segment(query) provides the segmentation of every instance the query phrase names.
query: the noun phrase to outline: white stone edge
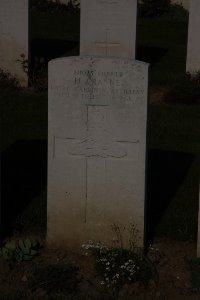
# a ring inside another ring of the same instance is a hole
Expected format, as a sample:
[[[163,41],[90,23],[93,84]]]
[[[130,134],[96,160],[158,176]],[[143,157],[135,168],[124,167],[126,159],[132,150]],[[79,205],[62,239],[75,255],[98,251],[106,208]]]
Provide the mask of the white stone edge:
[[[99,56],[83,55],[79,55],[81,56],[76,56],[62,57],[56,58],[49,61],[48,65],[51,65],[57,62],[60,62],[69,60],[73,59],[78,61],[79,60],[83,58],[94,59],[98,60],[102,59],[110,61],[121,61],[133,63],[142,65],[147,66],[151,65],[150,64],[146,62],[141,61],[133,59],[121,57],[117,57],[111,56],[112,57]]]

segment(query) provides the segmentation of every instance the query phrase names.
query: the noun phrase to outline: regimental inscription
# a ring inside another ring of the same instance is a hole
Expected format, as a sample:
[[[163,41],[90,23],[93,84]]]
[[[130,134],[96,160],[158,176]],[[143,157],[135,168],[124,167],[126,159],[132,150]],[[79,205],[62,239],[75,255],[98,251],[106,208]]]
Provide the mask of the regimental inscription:
[[[134,87],[134,82],[131,88],[122,87],[121,85],[123,78],[126,75],[122,72],[117,72],[107,71],[99,72],[92,70],[74,70],[74,83],[75,89],[80,92],[83,100],[101,99],[99,98],[112,95],[116,97],[116,101],[123,101],[127,103],[135,103],[138,99],[144,95],[144,87],[139,80],[143,79],[138,76]]]

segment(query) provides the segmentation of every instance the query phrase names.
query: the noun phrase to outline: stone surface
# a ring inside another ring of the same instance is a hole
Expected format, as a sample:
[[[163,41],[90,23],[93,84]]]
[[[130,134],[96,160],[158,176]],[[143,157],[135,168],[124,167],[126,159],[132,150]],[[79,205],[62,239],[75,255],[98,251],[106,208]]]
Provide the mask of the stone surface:
[[[48,146],[48,241],[72,247],[78,247],[89,240],[101,241],[110,244],[116,237],[117,230],[111,230],[114,224],[120,229],[124,239],[124,244],[127,245],[129,236],[128,228],[133,222],[139,230],[138,239],[138,245],[143,245],[144,220],[145,174],[146,132],[148,65],[144,63],[114,58],[73,57],[53,60],[49,64],[49,121]],[[125,232],[122,227],[126,227]]]
[[[83,55],[111,56],[129,58],[135,58],[136,30],[137,8],[137,0],[81,0],[81,22],[80,45],[80,54]]]
[[[197,257],[200,257],[200,185],[199,187],[199,207],[198,222],[198,230],[197,245]]]
[[[25,59],[28,59],[28,0],[1,0],[0,3],[0,68],[4,70],[9,72],[17,77],[20,82],[21,86],[27,86],[27,76],[22,67],[21,63],[16,60],[21,59],[20,55],[23,54],[25,55]]]
[[[190,5],[189,18],[188,36],[187,55],[186,71],[193,73],[200,70],[200,54],[199,56],[200,50],[200,34],[199,30],[200,26],[200,16],[199,18],[200,12],[200,1],[198,0],[193,0]]]

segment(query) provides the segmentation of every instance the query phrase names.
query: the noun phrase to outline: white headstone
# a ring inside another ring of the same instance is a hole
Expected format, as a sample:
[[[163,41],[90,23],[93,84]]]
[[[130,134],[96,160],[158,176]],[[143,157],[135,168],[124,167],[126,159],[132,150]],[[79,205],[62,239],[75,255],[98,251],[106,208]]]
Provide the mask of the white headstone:
[[[187,52],[187,56],[186,71],[191,72],[189,73],[194,73],[200,70],[200,30],[199,32],[200,26],[200,1],[198,0],[192,0],[190,4],[189,18],[188,39]]]
[[[19,55],[24,55],[24,59],[28,59],[28,0],[0,0],[0,69],[2,69],[9,72],[17,78],[22,86],[27,86],[28,81],[26,73],[24,72],[21,64],[18,60],[23,58]]]
[[[49,98],[48,167],[48,241],[72,247],[76,247],[89,240],[101,241],[110,244],[115,234],[112,230],[112,225],[129,227],[133,223],[139,229],[138,246],[143,246],[144,218],[145,176],[147,101],[148,65],[137,61],[113,58],[71,57],[53,60],[49,64]]]
[[[81,0],[81,21],[80,44],[80,54],[83,55],[111,56],[129,58],[135,59],[136,31],[137,7],[137,0]]]

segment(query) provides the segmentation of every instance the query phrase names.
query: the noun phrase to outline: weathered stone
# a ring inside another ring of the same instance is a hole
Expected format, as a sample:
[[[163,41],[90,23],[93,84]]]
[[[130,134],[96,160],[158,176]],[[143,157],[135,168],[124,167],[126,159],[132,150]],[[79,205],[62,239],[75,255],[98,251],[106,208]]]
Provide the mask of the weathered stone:
[[[17,78],[22,86],[27,86],[28,81],[27,76],[23,69],[22,64],[18,60],[24,60],[28,59],[28,0],[1,0],[0,3],[0,69],[2,69],[9,72]]]
[[[197,245],[197,257],[200,257],[200,187],[199,189],[199,207],[198,222],[198,230]]]
[[[139,231],[138,240],[138,245],[143,246],[144,218],[145,175],[146,132],[148,64],[131,60],[123,60],[115,58],[70,57],[51,61],[49,65],[49,96],[48,187],[48,241],[72,247],[76,247],[89,240],[101,241],[110,244],[116,237],[116,228],[120,228],[126,247],[131,234],[128,230],[132,223],[136,225]],[[111,230],[115,223],[115,231]],[[123,230],[124,225],[127,230]]]
[[[80,55],[114,56],[113,57],[135,58],[136,30],[137,8],[137,0],[81,0],[81,23],[80,46]]]
[[[200,70],[200,54],[199,56],[200,50],[200,35],[199,31],[200,25],[200,16],[199,18],[200,12],[200,1],[198,0],[193,0],[190,5],[189,18],[188,38],[187,53],[186,71],[187,71],[193,74]]]

